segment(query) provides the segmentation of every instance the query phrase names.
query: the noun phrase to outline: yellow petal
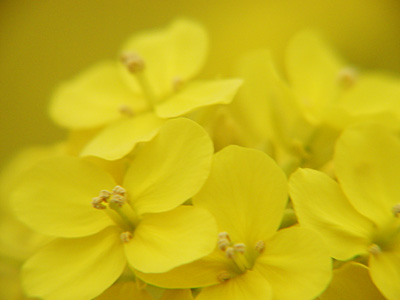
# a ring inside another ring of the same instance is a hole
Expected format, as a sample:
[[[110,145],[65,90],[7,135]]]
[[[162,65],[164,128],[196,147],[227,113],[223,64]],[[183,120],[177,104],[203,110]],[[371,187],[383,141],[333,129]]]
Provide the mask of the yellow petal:
[[[156,106],[156,114],[163,118],[167,118],[176,117],[190,112],[198,108],[218,104],[227,104],[232,101],[238,89],[242,85],[242,80],[236,79],[230,79],[228,80],[198,81],[192,82],[185,86],[181,90],[169,97],[163,102]]]
[[[253,134],[259,142],[267,138],[272,139],[274,143],[279,142],[286,142],[289,134],[295,123],[299,122],[302,117],[300,109],[295,101],[293,96],[284,82],[279,76],[269,51],[259,50],[250,53],[242,58],[238,67],[238,73],[240,77],[244,78],[244,85],[239,90],[237,99],[231,105],[234,115],[245,128],[248,133]]]
[[[310,169],[298,169],[291,177],[289,183],[289,190],[300,225],[303,227],[312,229],[320,233],[330,250],[331,256],[340,260],[346,260],[359,254],[366,253],[374,227],[373,223],[358,213],[345,197],[338,184],[332,179],[324,173]]]
[[[98,196],[100,191],[106,189],[110,190],[116,185],[112,177],[101,169],[87,162],[71,157],[55,157],[50,159],[43,161],[27,172],[20,181],[15,191],[11,196],[16,213],[21,220],[34,229],[44,234],[67,237],[78,237],[96,233],[108,226],[113,225],[111,220],[104,211],[100,211],[92,207],[92,198]]]
[[[46,246],[27,261],[24,265],[22,271],[22,282],[24,288],[31,297],[42,297],[47,300],[87,300],[97,296],[111,285],[121,274],[126,264],[126,261],[119,236],[120,231],[113,226],[93,236],[73,239],[57,239]]]
[[[396,137],[389,132],[375,125],[371,125],[354,128],[346,130],[338,140],[334,159],[336,174],[345,194],[354,207],[361,213],[373,221],[379,226],[386,226],[388,221],[393,218],[393,207],[400,202],[400,192],[398,179],[400,171],[400,143]]]
[[[205,181],[209,173],[212,158],[213,148],[212,143],[204,129],[194,122],[187,119],[182,119],[169,120],[161,129],[156,138],[142,147],[138,152],[131,164],[124,179],[124,187],[128,189],[130,193],[131,204],[139,214],[147,213],[162,212],[175,208],[191,197],[198,191]]]
[[[395,116],[398,122],[400,115],[400,104],[398,100],[400,97],[400,81],[397,77],[382,73],[368,73],[359,77],[355,85],[345,93],[343,95],[340,99],[340,106],[344,109],[353,117],[365,115],[369,117],[370,119],[376,117],[376,115],[382,114]],[[381,120],[384,122],[387,120]]]
[[[178,267],[164,273],[144,273],[136,271],[136,275],[149,284],[166,288],[180,288],[178,289],[205,287],[221,283],[219,277],[229,271],[229,267],[224,253],[218,249],[207,256],[193,262]]]
[[[207,52],[208,44],[207,34],[202,26],[192,21],[186,20],[177,20],[166,28],[162,29],[144,32],[131,38],[123,47],[122,52],[127,53],[132,52],[137,54],[144,59],[145,67],[145,75],[148,79],[155,95],[162,97],[171,92],[175,81],[187,81],[198,73],[202,67],[205,61]],[[131,76],[129,73],[127,77]]]
[[[327,104],[334,99],[336,99],[340,87],[338,83],[338,77],[342,68],[343,64],[318,35],[312,32],[305,31],[294,37],[288,47],[286,55],[286,63],[289,80],[295,92],[298,96],[309,119],[313,121],[319,122],[323,116]]]
[[[165,291],[160,299],[161,300],[193,300],[193,298],[192,293],[190,289],[186,289],[178,290],[174,289],[176,290],[165,290]]]
[[[161,213],[145,215],[143,219],[139,224],[134,233],[133,239],[125,245],[125,252],[129,262],[133,268],[146,273],[159,273],[168,271],[177,266],[188,263],[210,254],[215,248],[217,236],[217,230],[215,221],[212,215],[204,209],[190,206],[181,206],[173,210]]]
[[[135,95],[124,82],[118,71],[117,64],[113,62],[104,62],[94,66],[76,78],[60,86],[54,95],[50,107],[50,114],[52,118],[57,124],[70,129],[80,129],[96,127],[103,125],[121,118],[123,115],[121,108],[128,108],[135,113],[142,110],[146,107],[146,103],[142,100],[140,95]]]
[[[331,278],[331,261],[328,251],[318,236],[313,232],[304,228],[292,227],[280,231],[266,243],[264,251],[258,258],[254,266],[254,270],[260,272],[270,284],[275,299],[286,300],[307,300],[317,296],[326,288]]]
[[[126,300],[130,299],[141,300],[154,300],[151,296],[146,290],[139,288],[137,283],[132,281],[124,282],[117,283],[108,289],[98,297],[94,300]]]
[[[164,122],[151,113],[148,113],[119,121],[105,128],[92,139],[83,149],[80,155],[83,156],[94,156],[109,160],[115,160],[123,157],[132,151],[139,142],[145,142],[151,140],[157,134],[160,127]]]
[[[287,185],[285,175],[272,159],[262,152],[257,150],[248,149],[236,146],[229,146],[215,155],[211,173],[206,183],[200,192],[193,199],[194,204],[207,209],[216,217],[219,230],[228,232],[233,241],[251,245],[272,235],[278,228],[282,218],[287,200]]]
[[[395,252],[386,252],[380,253],[376,255],[371,255],[369,261],[370,273],[372,280],[385,297],[386,297],[390,300],[395,300],[400,299],[400,251]]]
[[[327,289],[319,298],[321,300],[354,300],[358,299],[367,300],[386,300],[379,291],[373,284],[369,275],[368,268],[364,265],[357,263],[349,262],[339,269],[334,270],[334,275],[332,281]]]
[[[267,281],[257,272],[249,270],[245,273],[227,281],[227,282],[217,285],[205,288],[202,291],[196,298],[196,300],[219,300],[223,299],[236,300],[253,300],[257,299],[270,300],[272,299],[272,293],[271,288]]]

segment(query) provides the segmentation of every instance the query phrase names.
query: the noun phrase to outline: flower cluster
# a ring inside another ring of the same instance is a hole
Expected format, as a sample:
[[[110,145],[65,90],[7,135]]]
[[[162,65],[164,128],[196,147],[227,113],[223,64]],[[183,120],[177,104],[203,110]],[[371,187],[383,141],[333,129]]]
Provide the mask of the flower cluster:
[[[267,50],[252,51],[237,62],[234,78],[195,79],[207,59],[208,38],[203,26],[188,20],[177,20],[165,28],[137,34],[123,46],[116,60],[99,63],[57,88],[48,110],[54,122],[68,130],[69,134],[66,140],[53,146],[30,148],[20,154],[4,171],[0,188],[7,201],[2,201],[0,244],[1,256],[0,266],[8,277],[14,279],[20,266],[20,287],[8,286],[3,290],[23,291],[28,299],[59,300],[121,299],[156,300],[267,300],[400,299],[400,174],[400,78],[381,72],[360,72],[343,61],[314,32],[301,32],[289,44],[286,54],[286,77],[280,74]]]

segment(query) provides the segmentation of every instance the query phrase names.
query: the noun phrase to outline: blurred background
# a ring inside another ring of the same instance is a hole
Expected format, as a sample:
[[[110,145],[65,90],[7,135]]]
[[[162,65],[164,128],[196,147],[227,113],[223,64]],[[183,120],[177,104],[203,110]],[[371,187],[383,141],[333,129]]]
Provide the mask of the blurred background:
[[[208,63],[201,76],[229,75],[232,71],[236,60],[242,53],[255,48],[269,48],[282,66],[284,50],[289,38],[303,28],[319,29],[346,60],[363,68],[380,68],[400,72],[400,1],[396,0],[206,0],[116,0],[109,1],[89,0],[0,0],[0,128],[1,132],[0,167],[5,164],[15,151],[29,144],[48,144],[61,139],[65,136],[64,131],[52,124],[47,115],[47,105],[55,86],[60,82],[70,78],[96,61],[115,57],[122,42],[133,33],[141,29],[163,26],[176,17],[191,17],[203,23],[208,29],[211,39],[211,49]]]

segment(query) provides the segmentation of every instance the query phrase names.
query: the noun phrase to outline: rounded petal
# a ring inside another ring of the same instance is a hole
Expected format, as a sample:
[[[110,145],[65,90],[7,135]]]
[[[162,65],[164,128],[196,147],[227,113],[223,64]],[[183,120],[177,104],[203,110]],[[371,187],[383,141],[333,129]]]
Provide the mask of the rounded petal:
[[[73,80],[67,82],[60,86],[54,95],[50,107],[50,115],[57,124],[70,129],[81,129],[101,126],[122,117],[121,108],[129,107],[134,112],[142,111],[147,105],[140,96],[134,94],[124,82],[118,71],[117,63],[113,62],[104,62],[94,66]]]
[[[105,230],[95,235],[87,237],[72,239],[57,239],[46,246],[38,252],[25,263],[22,269],[22,280],[23,286],[29,296],[43,298],[47,300],[87,300],[97,296],[111,285],[121,274],[126,264],[126,260],[123,251],[122,245],[119,237],[120,231],[114,227]]]
[[[154,92],[159,98],[173,91],[173,82],[177,80],[185,82],[190,79],[199,72],[205,62],[208,45],[208,40],[206,32],[202,26],[192,21],[180,19],[170,24],[167,28],[144,32],[131,38],[123,47],[122,52],[132,52],[137,54],[142,57],[145,63],[145,73]],[[128,79],[134,80],[130,74],[126,74]]]
[[[293,38],[288,47],[286,55],[286,59],[287,71],[290,82],[295,92],[302,101],[303,106],[307,115],[311,121],[321,121],[326,112],[326,107],[332,99],[337,96],[340,89],[338,82],[338,77],[343,66],[343,64],[339,59],[316,33],[308,31],[304,31]]]
[[[371,255],[369,261],[370,273],[372,280],[385,297],[386,297],[390,300],[395,300],[400,299],[400,251],[395,252],[386,252],[380,253],[376,255]]]
[[[212,158],[213,148],[212,143],[204,129],[194,122],[187,119],[181,119],[169,120],[161,129],[156,138],[142,147],[138,152],[131,164],[124,179],[124,186],[130,193],[130,198],[131,204],[139,214],[160,212],[167,211],[176,207],[184,202],[195,194],[201,187],[204,183],[209,173]]]
[[[196,298],[196,300],[218,300],[222,299],[237,300],[252,300],[256,299],[271,300],[272,298],[272,294],[271,287],[265,279],[259,273],[254,271],[249,270],[243,274],[231,279],[224,283],[217,285],[205,288],[202,291]]]
[[[150,140],[155,137],[164,121],[158,118],[153,113],[149,113],[118,121],[105,128],[92,139],[83,149],[80,156],[94,156],[109,160],[116,160],[121,158],[130,153],[139,142],[145,142]]]
[[[242,80],[236,79],[230,79],[226,80],[200,81],[192,82],[182,88],[182,90],[169,97],[163,102],[156,106],[156,114],[163,118],[177,117],[190,112],[198,108],[218,104],[227,104],[232,101],[238,89],[242,85]]]
[[[331,261],[328,250],[317,235],[311,231],[306,229],[296,227],[292,227],[280,231],[266,243],[264,251],[258,258],[254,266],[254,271],[259,271],[270,284],[275,299],[286,300],[305,300],[312,299],[320,294],[327,286],[331,278]]]
[[[370,244],[374,227],[373,223],[356,211],[346,198],[337,183],[327,175],[321,172],[310,169],[298,169],[291,177],[289,181],[289,191],[299,222],[302,227],[312,229],[320,233],[325,242],[328,246],[331,256],[340,260],[347,260],[359,254],[366,253],[368,245]]]
[[[201,191],[194,197],[193,201],[196,206],[204,207],[212,213],[216,218],[220,231],[228,232],[233,242],[253,245],[260,240],[264,240],[273,234],[279,227],[287,201],[287,184],[285,174],[270,157],[261,151],[234,146],[229,146],[219,152],[215,155],[210,176]]]
[[[153,285],[165,288],[174,288],[181,289],[205,287],[221,283],[220,282],[219,275],[229,272],[229,267],[226,260],[225,254],[221,251],[218,250],[213,252],[209,255],[193,262],[178,267],[164,273],[144,273],[136,271],[135,274],[144,281]]]
[[[145,215],[143,219],[139,224],[134,233],[133,239],[125,245],[125,251],[128,261],[133,268],[145,273],[159,273],[168,271],[177,266],[188,263],[205,256],[211,253],[215,248],[217,236],[217,230],[214,218],[210,213],[203,209],[190,206],[182,206],[170,211],[156,214]]]
[[[98,297],[94,300],[126,300],[130,299],[145,300],[153,300],[153,297],[145,290],[140,288],[136,282],[132,281],[122,282],[117,283],[109,288],[103,293]]]
[[[332,281],[327,289],[319,298],[321,300],[352,300],[356,299],[369,300],[385,300],[385,299],[373,283],[369,275],[368,268],[364,265],[357,263],[349,262],[339,269],[334,270],[334,275]]]
[[[95,210],[91,205],[92,198],[98,196],[100,191],[106,189],[111,190],[116,184],[111,176],[96,166],[76,158],[64,156],[66,157],[56,157],[42,161],[25,174],[12,194],[11,199],[16,214],[22,221],[35,230],[45,234],[66,237],[75,237],[84,236],[96,233],[113,223],[104,211]]]
[[[337,142],[334,160],[336,174],[344,192],[354,207],[361,213],[373,221],[379,226],[385,226],[388,221],[393,218],[393,207],[400,202],[400,192],[398,179],[400,172],[400,143],[396,137],[389,132],[373,124],[366,126],[354,127],[344,131],[342,135]]]

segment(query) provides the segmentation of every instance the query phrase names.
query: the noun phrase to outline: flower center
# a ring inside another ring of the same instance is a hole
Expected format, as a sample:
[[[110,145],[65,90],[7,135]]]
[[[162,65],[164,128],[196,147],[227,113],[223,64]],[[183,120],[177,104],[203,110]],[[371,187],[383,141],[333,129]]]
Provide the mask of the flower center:
[[[394,249],[400,245],[400,204],[396,204],[392,209],[392,211],[394,218],[389,221],[383,228],[379,228],[373,237],[372,241],[373,243],[368,249],[371,254],[378,254],[383,251],[389,251]],[[370,251],[370,247],[375,247],[372,249],[378,249],[381,251]]]
[[[255,260],[260,253],[262,253],[265,247],[265,243],[262,241],[257,242],[252,249],[248,249],[245,243],[236,243],[232,242],[230,237],[227,232],[221,232],[218,236],[218,249],[225,253],[226,258],[233,263],[235,273],[240,274],[244,273],[253,267]],[[225,270],[222,275],[218,277],[220,281],[222,277],[224,282],[233,276],[228,276],[228,274],[231,275]]]
[[[101,210],[105,210],[108,215],[117,225],[121,227],[124,231],[121,235],[121,240],[124,242],[129,242],[130,239],[132,239],[132,233],[135,229],[139,221],[138,215],[136,213],[129,204],[126,190],[120,186],[115,186],[111,192],[106,190],[100,191],[99,196],[92,199],[92,206],[96,209]]]
[[[341,69],[337,77],[337,80],[340,85],[344,88],[346,89],[351,87],[356,83],[357,79],[357,72],[354,68],[348,67],[344,67],[346,68]]]

